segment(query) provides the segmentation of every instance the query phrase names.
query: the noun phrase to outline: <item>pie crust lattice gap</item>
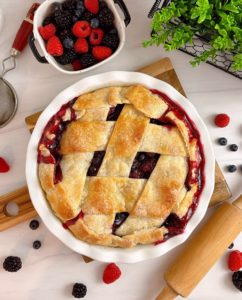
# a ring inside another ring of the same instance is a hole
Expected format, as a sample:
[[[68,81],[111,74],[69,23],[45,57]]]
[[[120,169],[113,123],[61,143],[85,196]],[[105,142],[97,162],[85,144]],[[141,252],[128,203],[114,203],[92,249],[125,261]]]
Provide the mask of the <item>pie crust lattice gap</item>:
[[[150,90],[141,85],[108,87],[84,94],[62,106],[60,110],[52,117],[46,126],[38,146],[39,179],[47,200],[55,214],[63,223],[77,238],[92,244],[126,248],[141,244],[147,244],[163,242],[170,237],[183,232],[197,205],[204,183],[203,169],[204,165],[204,157],[199,134],[193,123],[182,109],[161,92]]]

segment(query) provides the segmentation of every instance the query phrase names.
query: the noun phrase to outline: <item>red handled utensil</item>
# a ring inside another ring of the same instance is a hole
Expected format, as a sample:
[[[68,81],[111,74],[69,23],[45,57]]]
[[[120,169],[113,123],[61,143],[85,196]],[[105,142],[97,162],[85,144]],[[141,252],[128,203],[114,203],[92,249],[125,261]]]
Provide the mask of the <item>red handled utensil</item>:
[[[35,11],[39,7],[40,3],[34,3],[29,10],[18,31],[15,38],[11,48],[9,57],[5,58],[2,62],[2,73],[0,77],[0,108],[1,106],[0,115],[0,128],[4,126],[12,119],[16,112],[18,104],[18,100],[17,95],[12,85],[8,81],[3,78],[6,73],[16,68],[16,63],[15,58],[21,53],[28,43],[28,39],[32,31],[33,27],[33,20]]]

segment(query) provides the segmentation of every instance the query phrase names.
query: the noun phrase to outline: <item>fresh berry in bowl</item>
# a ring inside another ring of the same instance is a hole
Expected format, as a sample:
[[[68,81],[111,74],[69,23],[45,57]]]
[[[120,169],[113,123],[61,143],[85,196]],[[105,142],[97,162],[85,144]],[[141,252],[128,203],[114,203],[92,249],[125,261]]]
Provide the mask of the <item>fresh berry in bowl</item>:
[[[36,58],[41,62],[48,62],[61,71],[65,73],[80,73],[87,69],[96,65],[101,65],[118,54],[123,46],[125,39],[125,27],[117,12],[113,1],[109,0],[71,0],[57,1],[51,0],[43,3],[38,10],[34,22],[34,36],[38,41],[46,57],[41,57],[34,44],[34,38],[30,38],[30,46]],[[130,17],[123,2],[118,1],[117,5],[120,5],[125,15],[125,25],[129,23]]]

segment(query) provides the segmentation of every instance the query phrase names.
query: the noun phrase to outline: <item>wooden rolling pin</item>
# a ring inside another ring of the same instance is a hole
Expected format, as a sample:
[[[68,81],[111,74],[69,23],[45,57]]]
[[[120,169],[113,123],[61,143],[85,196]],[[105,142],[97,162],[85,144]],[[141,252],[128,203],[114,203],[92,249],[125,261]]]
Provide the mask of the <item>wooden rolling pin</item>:
[[[184,249],[178,257],[172,264],[165,273],[164,277],[167,284],[156,299],[157,300],[170,300],[174,299],[179,295],[183,297],[187,297],[215,263],[219,259],[236,237],[242,231],[242,194],[238,199],[231,204],[226,202],[220,206],[198,232],[188,241],[187,241]]]

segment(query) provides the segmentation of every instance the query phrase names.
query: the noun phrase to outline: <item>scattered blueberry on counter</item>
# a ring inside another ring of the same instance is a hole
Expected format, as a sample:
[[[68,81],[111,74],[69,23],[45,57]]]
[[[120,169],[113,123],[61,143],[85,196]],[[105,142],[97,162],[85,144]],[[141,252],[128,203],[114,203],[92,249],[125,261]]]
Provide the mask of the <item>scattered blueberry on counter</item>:
[[[32,220],[29,225],[29,226],[32,230],[36,230],[39,226],[39,221],[37,220]]]
[[[41,247],[41,242],[38,240],[37,240],[33,242],[33,248],[37,250],[38,249]]]
[[[237,168],[235,165],[230,165],[228,166],[228,170],[231,174],[232,173],[236,172]]]
[[[234,243],[231,243],[228,248],[229,249],[233,249],[234,245]]]
[[[227,145],[227,139],[223,137],[222,137],[218,139],[218,143],[223,146]]]
[[[231,151],[236,152],[238,150],[238,146],[235,144],[231,144],[229,148],[230,148]]]

